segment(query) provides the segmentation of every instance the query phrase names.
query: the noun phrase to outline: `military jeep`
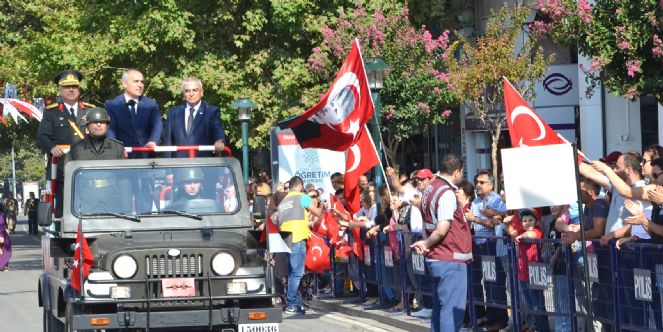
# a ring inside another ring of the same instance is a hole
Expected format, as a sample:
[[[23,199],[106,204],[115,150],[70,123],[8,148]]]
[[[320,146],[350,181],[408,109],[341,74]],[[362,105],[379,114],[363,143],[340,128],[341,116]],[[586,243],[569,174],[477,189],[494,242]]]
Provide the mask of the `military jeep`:
[[[276,305],[278,297],[274,286],[273,269],[260,254],[259,233],[252,231],[253,216],[250,211],[238,161],[233,158],[194,158],[190,159],[148,159],[73,161],[66,164],[64,178],[63,213],[61,218],[52,218],[50,202],[41,204],[38,218],[40,225],[49,227],[42,239],[44,269],[38,284],[39,306],[43,307],[44,331],[102,330],[195,331],[278,331],[282,316],[282,309]],[[79,225],[94,257],[94,261],[79,293],[71,286],[73,265],[84,263],[74,255]],[[263,202],[253,207],[265,211]]]

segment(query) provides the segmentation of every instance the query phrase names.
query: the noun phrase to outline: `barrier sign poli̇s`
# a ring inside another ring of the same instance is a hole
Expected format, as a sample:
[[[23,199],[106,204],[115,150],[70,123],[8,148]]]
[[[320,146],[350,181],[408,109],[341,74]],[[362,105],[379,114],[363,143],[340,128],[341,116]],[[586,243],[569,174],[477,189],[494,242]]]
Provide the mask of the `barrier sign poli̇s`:
[[[303,149],[299,146],[297,139],[291,130],[283,130],[273,127],[270,132],[271,142],[272,176],[274,183],[282,182],[286,182],[294,176],[300,176],[305,184],[312,183],[317,188],[322,188],[324,191],[323,199],[329,200],[329,195],[334,193],[330,178],[334,172],[344,173],[345,167],[345,153],[323,149],[315,149],[311,148]]]

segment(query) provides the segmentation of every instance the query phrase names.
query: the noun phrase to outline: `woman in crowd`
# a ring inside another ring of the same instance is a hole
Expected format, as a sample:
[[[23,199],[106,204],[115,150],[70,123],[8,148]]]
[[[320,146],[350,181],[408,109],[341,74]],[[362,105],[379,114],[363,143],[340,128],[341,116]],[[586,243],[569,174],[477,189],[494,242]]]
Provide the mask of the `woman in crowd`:
[[[11,239],[9,235],[7,224],[5,218],[4,208],[0,204],[0,271],[4,272],[9,270],[8,265],[12,254],[11,243]]]

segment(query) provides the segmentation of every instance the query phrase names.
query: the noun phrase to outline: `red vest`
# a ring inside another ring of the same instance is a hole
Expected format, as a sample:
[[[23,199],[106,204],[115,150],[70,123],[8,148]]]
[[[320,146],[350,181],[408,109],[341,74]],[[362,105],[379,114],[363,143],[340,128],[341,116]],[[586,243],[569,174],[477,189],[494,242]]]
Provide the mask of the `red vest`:
[[[427,257],[434,260],[458,262],[466,262],[472,260],[472,242],[469,224],[465,220],[462,207],[456,202],[456,208],[453,215],[453,220],[446,236],[433,247]],[[446,192],[454,188],[445,180],[436,176],[429,186],[425,189],[422,200],[423,213],[426,235],[430,236],[436,227],[438,204],[440,198]],[[438,222],[448,222],[439,219]]]

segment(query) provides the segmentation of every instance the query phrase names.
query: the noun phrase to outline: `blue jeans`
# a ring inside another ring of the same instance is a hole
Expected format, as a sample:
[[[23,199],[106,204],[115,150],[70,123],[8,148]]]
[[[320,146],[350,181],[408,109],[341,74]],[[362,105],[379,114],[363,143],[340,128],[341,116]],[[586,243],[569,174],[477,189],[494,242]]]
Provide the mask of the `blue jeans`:
[[[433,278],[433,289],[436,291],[433,295],[433,310],[431,324],[431,332],[438,332],[459,331],[463,322],[467,298],[467,263],[441,261],[427,262]]]
[[[569,288],[569,280],[567,275],[553,275],[553,286],[554,284],[553,292],[555,312],[570,315],[570,302],[571,294]],[[570,332],[572,328],[570,316],[555,316],[554,320],[555,322],[555,331],[562,332]]]
[[[301,296],[298,291],[300,282],[305,270],[306,241],[301,241],[292,244],[291,253],[287,255],[288,261],[288,276],[287,280],[288,288],[286,294],[286,303],[289,308],[295,308],[303,303],[302,302]]]
[[[544,298],[542,290],[536,290],[530,289],[528,281],[519,281],[521,292],[525,301],[525,307],[531,310],[536,311],[546,311],[544,304]],[[542,332],[548,332],[549,330],[548,317],[544,314],[534,314],[536,326],[537,331]]]

